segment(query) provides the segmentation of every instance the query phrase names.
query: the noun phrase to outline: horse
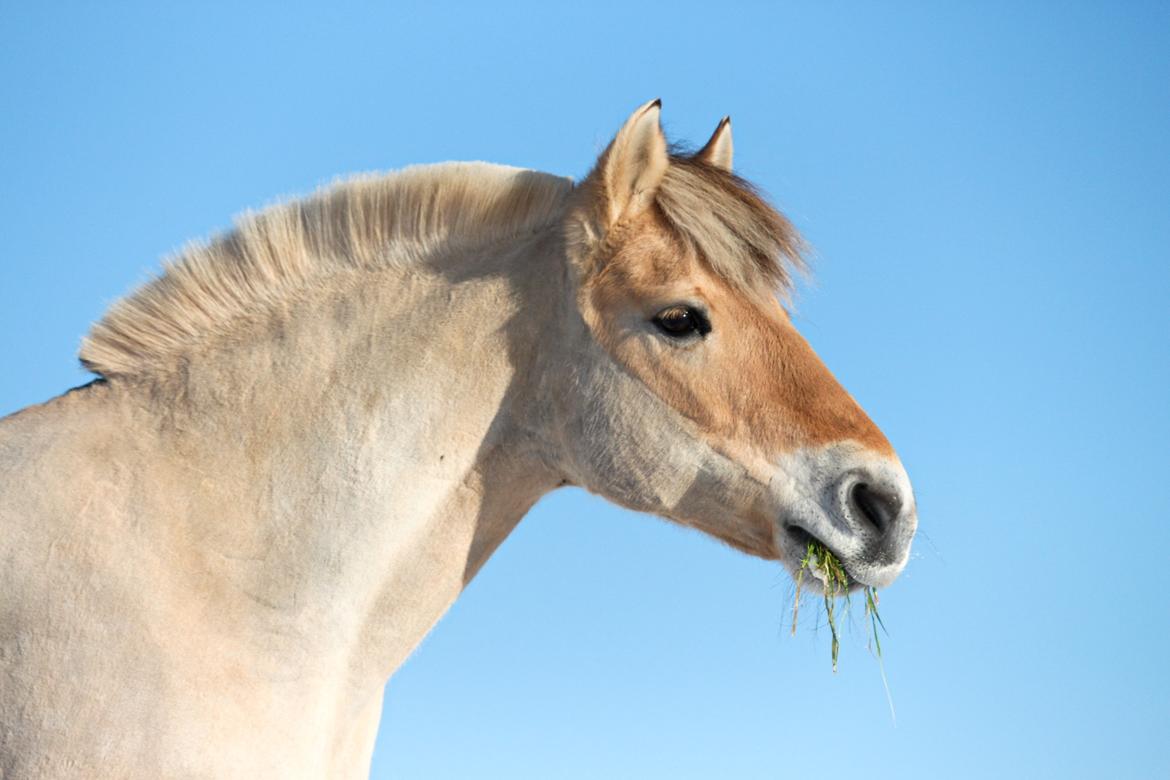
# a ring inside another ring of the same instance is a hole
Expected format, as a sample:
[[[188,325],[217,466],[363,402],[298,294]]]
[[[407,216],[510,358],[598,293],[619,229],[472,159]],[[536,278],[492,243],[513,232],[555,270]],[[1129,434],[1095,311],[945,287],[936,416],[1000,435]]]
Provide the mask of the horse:
[[[631,510],[655,514],[797,572],[809,543],[822,544],[844,565],[851,587],[886,587],[905,567],[918,519],[908,478],[888,440],[818,358],[790,321],[787,296],[807,249],[794,226],[732,170],[733,141],[727,117],[696,153],[668,145],[656,100],[634,110],[582,181],[486,163],[448,163],[356,178],[240,218],[230,231],[184,250],[154,279],[113,306],[81,343],[80,360],[96,380],[0,420],[0,777],[356,777],[368,775],[386,682],[538,499],[563,485],[579,486]]]

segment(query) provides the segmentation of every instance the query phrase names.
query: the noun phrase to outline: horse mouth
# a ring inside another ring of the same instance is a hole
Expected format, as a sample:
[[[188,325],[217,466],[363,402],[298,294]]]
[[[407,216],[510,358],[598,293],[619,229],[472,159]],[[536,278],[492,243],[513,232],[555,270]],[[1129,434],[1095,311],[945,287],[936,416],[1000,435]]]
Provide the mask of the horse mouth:
[[[809,572],[823,590],[826,584],[825,575],[817,565],[815,560],[807,561],[810,545],[818,545],[834,557],[847,575],[848,592],[858,591],[867,586],[854,575],[851,566],[836,550],[805,528],[795,525],[785,525],[787,540],[784,546],[793,565],[794,573],[804,570]]]

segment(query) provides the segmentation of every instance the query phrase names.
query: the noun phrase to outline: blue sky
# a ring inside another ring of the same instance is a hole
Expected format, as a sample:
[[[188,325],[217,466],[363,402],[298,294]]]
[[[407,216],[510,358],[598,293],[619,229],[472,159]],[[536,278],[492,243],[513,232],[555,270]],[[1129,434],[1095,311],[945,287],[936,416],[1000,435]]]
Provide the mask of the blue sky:
[[[391,683],[372,774],[379,778],[535,777],[1170,777],[1170,611],[1163,590],[1170,549],[1170,6],[1163,3],[616,4],[384,4],[133,6],[0,3],[0,414],[87,381],[74,356],[88,323],[186,241],[226,227],[234,214],[353,172],[450,159],[482,159],[581,176],[632,108],[660,96],[669,133],[701,143],[724,113],[733,116],[738,171],[765,188],[815,246],[815,276],[799,293],[796,319],[806,337],[896,445],[917,489],[922,533],[906,575],[883,594],[886,668],[899,716],[894,726],[859,620],[844,638],[840,672],[831,674],[826,631],[785,632],[793,586],[776,565],[747,558],[703,537],[570,490],[551,495],[538,505]]]

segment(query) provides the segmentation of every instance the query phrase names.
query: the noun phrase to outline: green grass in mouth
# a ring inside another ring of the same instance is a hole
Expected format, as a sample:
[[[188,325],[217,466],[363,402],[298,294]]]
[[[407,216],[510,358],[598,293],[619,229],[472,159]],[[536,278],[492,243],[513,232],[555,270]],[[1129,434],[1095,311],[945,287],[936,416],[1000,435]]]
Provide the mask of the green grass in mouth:
[[[803,580],[806,572],[812,570],[819,572],[823,581],[823,598],[826,615],[831,634],[831,658],[833,671],[837,672],[840,644],[837,622],[838,614],[838,599],[843,598],[845,602],[844,612],[847,614],[850,603],[849,582],[848,574],[842,564],[826,546],[815,540],[809,540],[796,577],[796,591],[793,608],[792,633],[796,634]],[[879,629],[884,633],[885,627],[878,610],[879,599],[875,588],[866,585],[863,589],[865,600],[865,618],[869,621],[870,634],[868,642],[877,659],[891,712],[894,718],[894,709],[885,675]]]

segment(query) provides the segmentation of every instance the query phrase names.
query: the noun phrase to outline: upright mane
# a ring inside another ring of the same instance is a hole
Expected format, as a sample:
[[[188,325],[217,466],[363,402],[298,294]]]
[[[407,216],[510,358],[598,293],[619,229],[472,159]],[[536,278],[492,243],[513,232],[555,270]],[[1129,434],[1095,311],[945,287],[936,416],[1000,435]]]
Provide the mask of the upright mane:
[[[148,375],[168,368],[183,351],[215,334],[225,332],[236,319],[282,300],[316,279],[345,270],[375,270],[405,264],[442,245],[478,246],[530,233],[556,222],[573,187],[571,180],[549,174],[485,163],[447,163],[412,167],[393,174],[362,176],[328,187],[307,198],[244,214],[230,231],[210,241],[190,246],[166,263],[162,274],[111,307],[83,341],[79,357],[85,368],[104,377]]]
[[[243,316],[254,314],[285,300],[315,280],[346,270],[376,270],[405,265],[441,247],[475,247],[516,237],[550,226],[563,215],[573,180],[545,173],[485,163],[446,163],[408,168],[391,174],[360,176],[328,187],[311,196],[242,215],[233,229],[209,241],[190,246],[165,264],[162,274],[112,306],[83,341],[79,357],[85,368],[104,377],[149,375],[167,372],[184,352],[218,334],[225,334]],[[689,156],[675,153],[655,201],[672,229],[716,274],[744,290],[788,291],[792,267],[801,268],[802,241],[790,222],[770,206],[745,180]]]

